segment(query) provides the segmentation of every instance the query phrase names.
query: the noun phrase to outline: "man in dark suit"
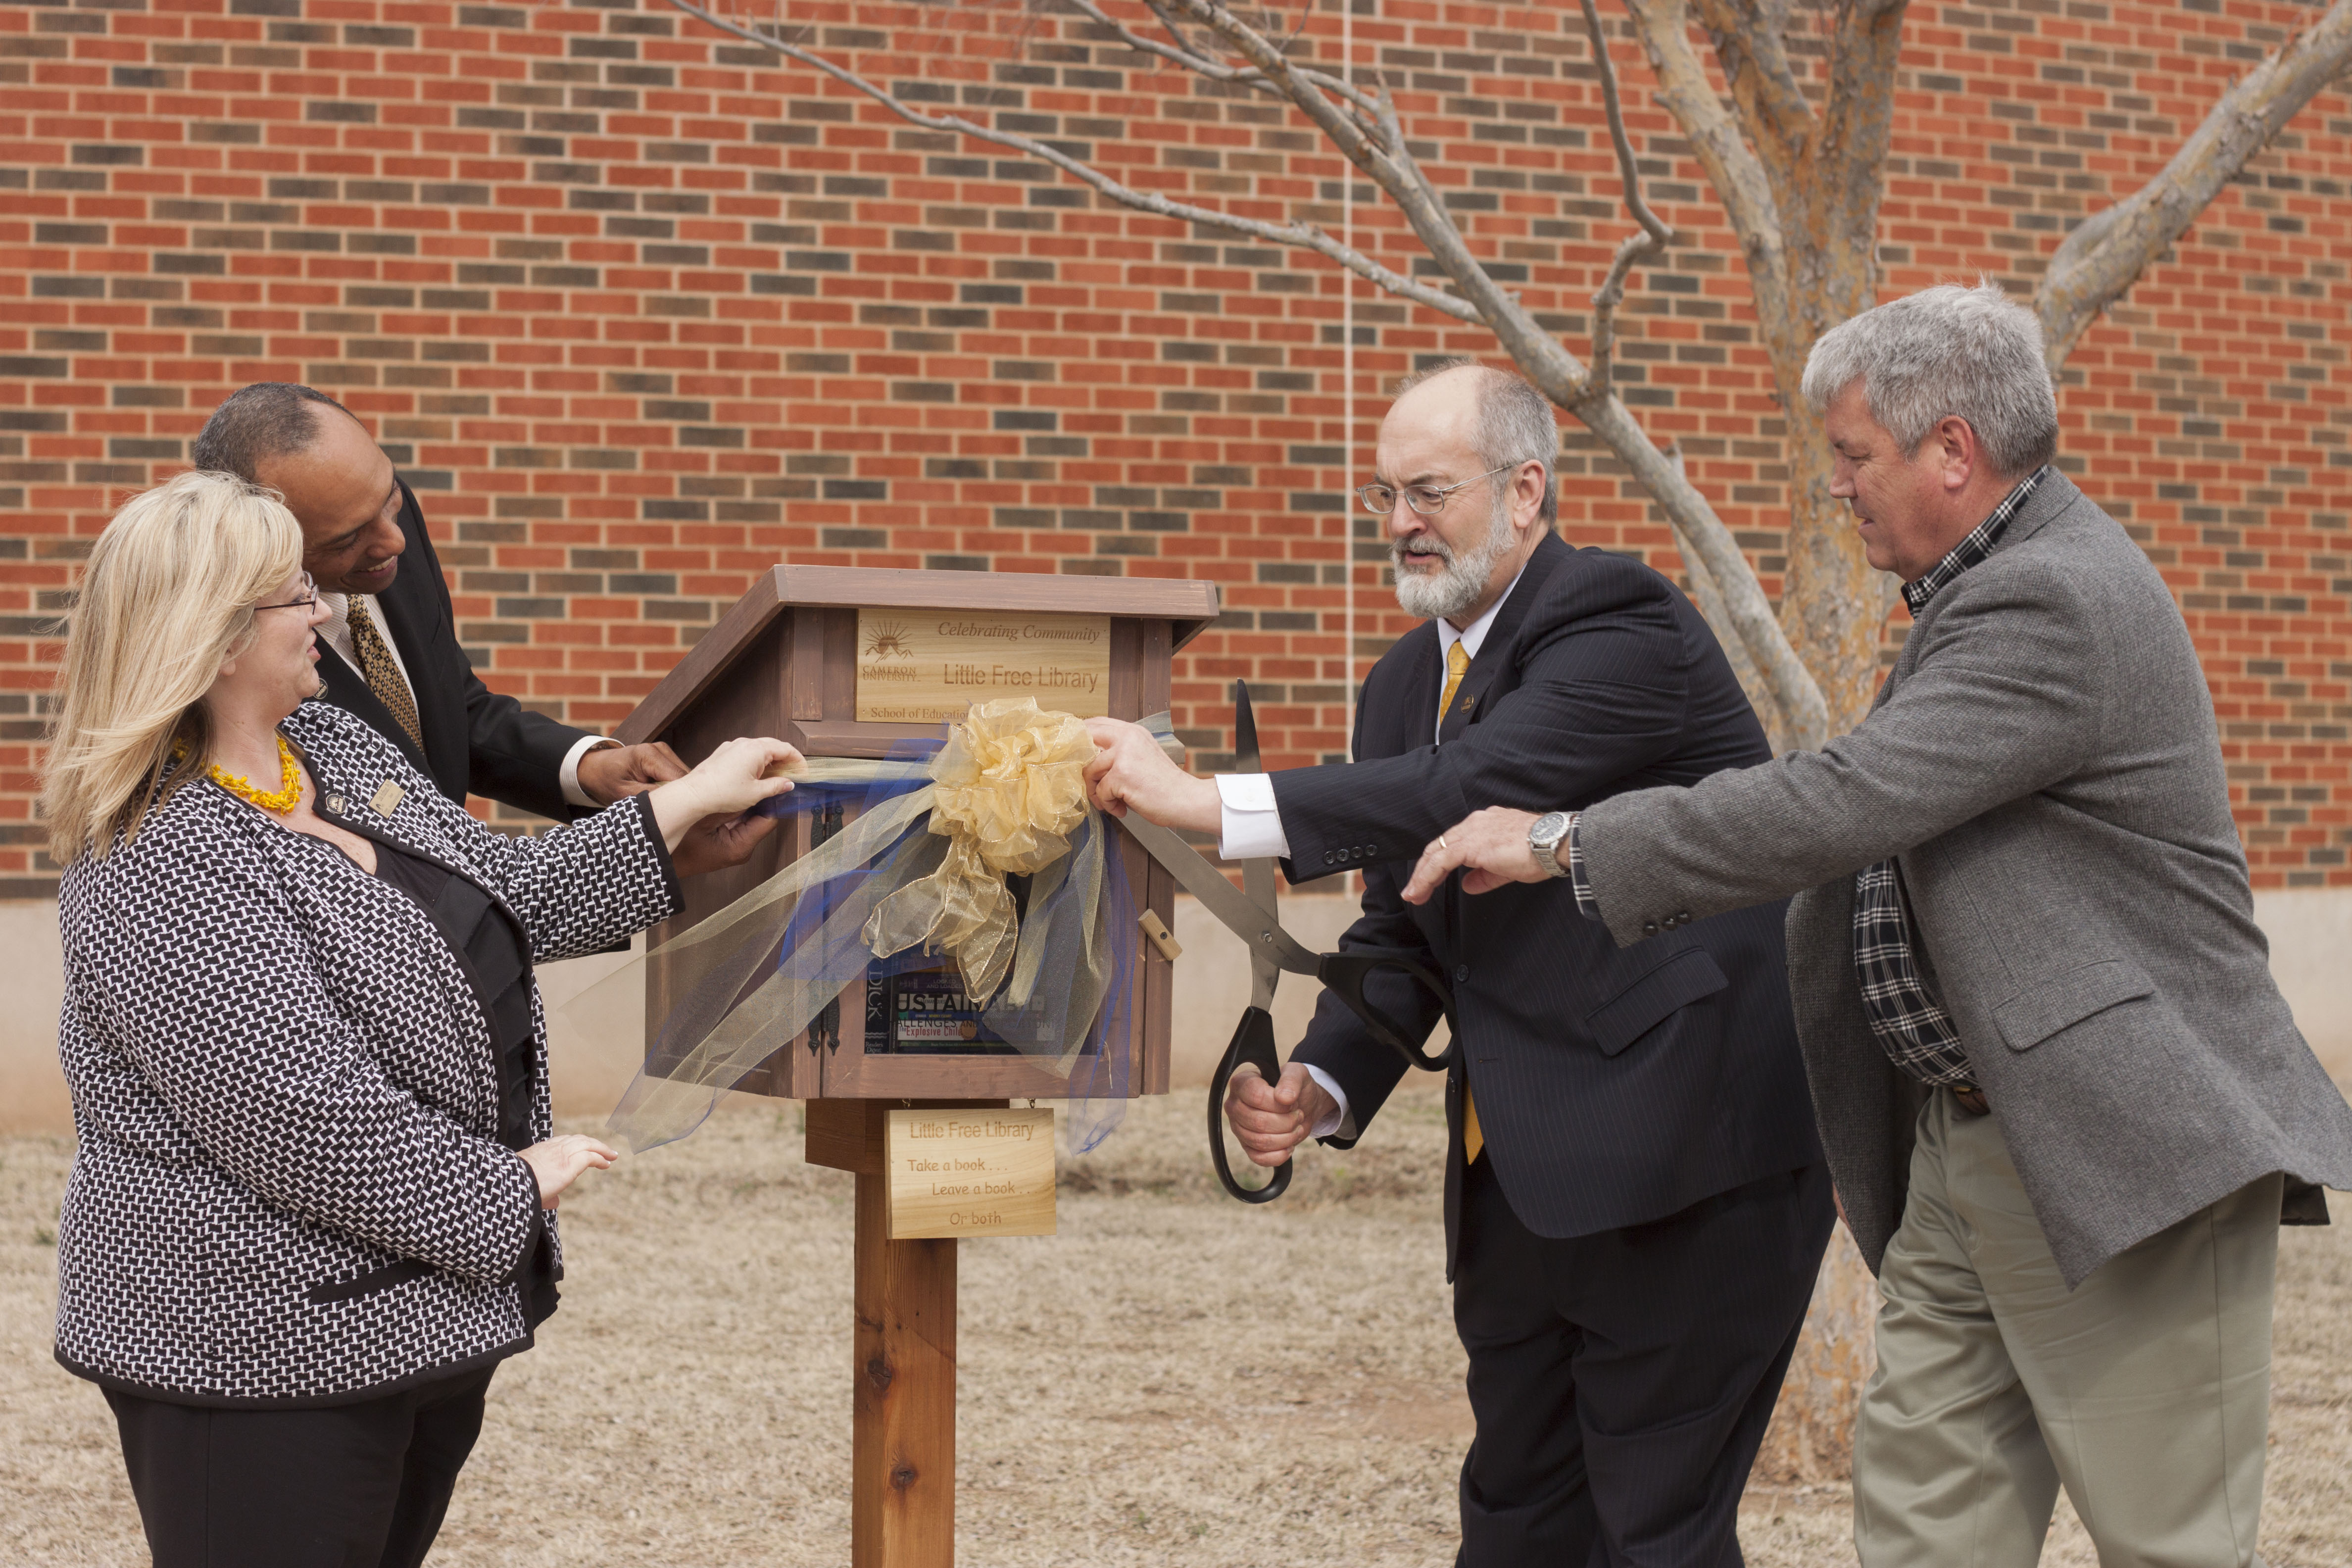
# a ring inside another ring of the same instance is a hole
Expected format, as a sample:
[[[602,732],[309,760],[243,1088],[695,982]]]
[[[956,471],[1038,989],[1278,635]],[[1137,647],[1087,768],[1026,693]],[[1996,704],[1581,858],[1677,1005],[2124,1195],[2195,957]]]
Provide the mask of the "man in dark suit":
[[[1448,1079],[1447,1252],[1478,1431],[1462,1472],[1463,1564],[1469,1568],[1563,1564],[1737,1565],[1736,1509],[1800,1330],[1833,1215],[1790,1017],[1778,905],[1687,921],[1628,954],[1553,886],[1405,905],[1399,888],[1423,846],[1476,805],[1580,802],[1769,761],[1768,742],[1708,626],[1671,583],[1642,564],[1555,538],[1557,424],[1549,404],[1515,375],[1463,363],[1408,380],[1382,426],[1367,506],[1388,520],[1401,604],[1431,620],[1394,644],[1364,682],[1352,763],[1210,781],[1184,775],[1136,727],[1097,720],[1096,796],[1109,808],[1219,837],[1229,858],[1280,854],[1294,882],[1354,869],[1365,876],[1362,914],[1341,945],[1414,949],[1451,979],[1462,1037]],[[1254,1161],[1278,1165],[1307,1135],[1352,1147],[1406,1068],[1328,994],[1278,1084],[1237,1078],[1226,1109]],[[1414,1005],[1424,1034],[1440,1016],[1425,999]]]
[[[415,497],[359,420],[333,400],[306,386],[267,383],[246,386],[219,405],[197,437],[192,458],[198,468],[232,474],[278,491],[304,530],[304,565],[331,614],[320,629],[322,696],[358,715],[395,744],[450,797],[462,802],[469,792],[561,821],[685,773],[685,767],[665,744],[625,747],[530,710],[480,681],[456,637],[451,599]]]

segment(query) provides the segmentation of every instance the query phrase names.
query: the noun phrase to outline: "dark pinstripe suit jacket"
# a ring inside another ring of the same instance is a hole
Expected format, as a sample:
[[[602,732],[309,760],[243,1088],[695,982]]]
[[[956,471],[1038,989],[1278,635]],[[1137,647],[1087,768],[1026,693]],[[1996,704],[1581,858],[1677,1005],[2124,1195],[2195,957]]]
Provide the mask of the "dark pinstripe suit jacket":
[[[561,763],[585,732],[524,708],[514,698],[490,691],[477,675],[457,636],[450,595],[415,493],[402,480],[403,506],[399,520],[406,542],[396,579],[377,600],[413,687],[424,742],[420,750],[357,671],[320,639],[319,667],[325,700],[355,714],[393,744],[450,798],[461,803],[470,792],[563,822],[580,815],[563,797],[560,781]]]
[[[1537,1234],[1562,1238],[1651,1221],[1745,1182],[1821,1161],[1786,986],[1780,903],[1698,920],[1628,950],[1579,913],[1566,881],[1512,886],[1468,899],[1454,885],[1417,909],[1398,894],[1423,845],[1474,809],[1497,805],[1538,811],[1578,808],[1623,790],[1681,783],[1770,760],[1764,734],[1708,626],[1669,581],[1637,562],[1547,538],[1538,548],[1473,659],[1437,745],[1430,742],[1442,680],[1433,624],[1402,637],[1369,673],[1359,711],[1355,762],[1273,774],[1294,882],[1356,868],[1367,878],[1362,914],[1341,945],[1423,947],[1453,980],[1465,1045],[1447,1090],[1455,1132],[1448,1182],[1449,1273],[1459,1183],[1461,1083],[1467,1075],[1496,1174],[1516,1214]],[[1350,1147],[1406,1068],[1328,994],[1294,1058],[1327,1070],[1347,1089],[1354,1126],[1328,1142]],[[1436,1009],[1402,999],[1433,1029]]]

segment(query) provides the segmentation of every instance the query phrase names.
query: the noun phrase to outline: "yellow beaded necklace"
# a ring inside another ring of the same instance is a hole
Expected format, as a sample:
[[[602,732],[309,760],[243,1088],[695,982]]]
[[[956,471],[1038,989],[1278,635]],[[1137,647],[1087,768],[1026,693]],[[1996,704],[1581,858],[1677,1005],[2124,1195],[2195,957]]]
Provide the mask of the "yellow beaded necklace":
[[[266,811],[281,816],[291,812],[300,801],[302,778],[296,754],[283,735],[276,738],[281,770],[280,789],[275,793],[264,793],[243,776],[229,774],[215,763],[208,767],[211,780],[233,795]]]

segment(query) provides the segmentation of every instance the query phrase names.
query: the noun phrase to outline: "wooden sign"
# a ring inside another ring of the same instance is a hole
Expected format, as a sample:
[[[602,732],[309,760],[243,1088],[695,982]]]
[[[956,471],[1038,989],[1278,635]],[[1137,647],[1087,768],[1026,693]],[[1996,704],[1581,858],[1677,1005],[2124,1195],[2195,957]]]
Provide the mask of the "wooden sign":
[[[992,1236],[1034,1236],[1055,1234],[1055,1112],[1051,1110],[948,1110],[891,1109],[888,1113],[883,1149],[888,1188],[888,1237],[893,1240]]]
[[[856,719],[862,722],[928,723],[962,717],[970,704],[1009,696],[1032,696],[1042,709],[1093,717],[1110,713],[1111,616],[1105,615],[1033,613],[1016,611],[868,608],[858,611],[856,666]]]

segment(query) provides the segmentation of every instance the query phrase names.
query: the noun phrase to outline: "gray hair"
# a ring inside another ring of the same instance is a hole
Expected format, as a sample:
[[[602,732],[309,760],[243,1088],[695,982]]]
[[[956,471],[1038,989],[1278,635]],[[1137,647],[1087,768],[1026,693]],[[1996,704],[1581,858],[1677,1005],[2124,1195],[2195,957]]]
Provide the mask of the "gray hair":
[[[2049,462],[2055,454],[2058,423],[2054,392],[2044,363],[2042,332],[2035,314],[1989,280],[1974,288],[1945,284],[1875,307],[1831,328],[1812,346],[1804,372],[1801,392],[1818,411],[1859,380],[1871,416],[1891,434],[1906,453],[1915,453],[1940,420],[1957,416],[1971,426],[1999,476],[2023,476]]]
[[[315,406],[330,407],[351,416],[348,410],[333,399],[306,385],[259,382],[235,392],[217,407],[198,434],[191,454],[195,469],[229,474],[257,483],[259,468],[268,460],[307,450],[317,439]]]
[[[1515,468],[1529,461],[1540,462],[1544,472],[1544,488],[1538,519],[1548,530],[1556,523],[1558,506],[1557,462],[1560,432],[1551,402],[1520,376],[1486,365],[1472,358],[1459,356],[1423,367],[1399,380],[1391,395],[1397,399],[1432,380],[1461,370],[1475,373],[1478,402],[1473,434],[1474,451],[1484,468]]]

